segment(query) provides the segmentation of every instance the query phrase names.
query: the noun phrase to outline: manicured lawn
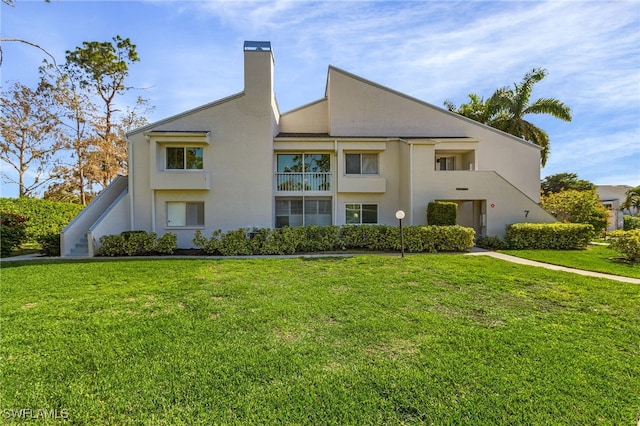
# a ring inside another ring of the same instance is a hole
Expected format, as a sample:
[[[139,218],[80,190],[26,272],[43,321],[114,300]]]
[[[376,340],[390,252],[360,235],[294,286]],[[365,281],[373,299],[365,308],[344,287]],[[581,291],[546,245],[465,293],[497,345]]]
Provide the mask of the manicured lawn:
[[[487,257],[452,255],[413,255],[405,257],[361,256],[351,258],[211,260],[187,259],[67,262],[3,263],[1,272],[0,400],[2,409],[64,409],[72,424],[507,424],[573,424],[635,425],[640,405],[640,286],[511,264]]]
[[[622,260],[623,256],[619,253],[606,246],[602,246],[594,245],[585,250],[501,250],[501,252],[527,259],[563,266],[592,271],[635,278],[640,278],[640,264],[627,262]]]

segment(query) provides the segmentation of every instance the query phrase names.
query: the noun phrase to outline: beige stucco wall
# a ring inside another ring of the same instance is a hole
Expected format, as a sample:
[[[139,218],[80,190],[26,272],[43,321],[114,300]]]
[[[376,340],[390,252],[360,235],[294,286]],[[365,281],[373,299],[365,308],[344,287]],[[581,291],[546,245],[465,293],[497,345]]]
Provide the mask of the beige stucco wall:
[[[179,247],[190,247],[195,229],[166,228],[166,201],[203,201],[205,205],[205,225],[201,230],[207,235],[217,229],[228,230],[246,226],[271,227],[273,223],[273,172],[271,159],[273,155],[273,137],[277,132],[278,110],[272,93],[273,81],[273,63],[271,52],[245,52],[245,92],[173,117],[141,130],[129,136],[133,153],[132,160],[134,195],[135,228],[156,232],[160,235],[168,231],[178,233]],[[157,159],[164,151],[154,147],[154,132],[209,132],[209,143],[202,145],[204,169],[189,186],[180,183],[190,172],[164,172],[162,159]],[[162,177],[152,184],[150,176],[156,176],[159,171]],[[204,189],[192,190],[193,184]]]
[[[477,170],[494,170],[535,201],[539,201],[540,151],[538,147],[460,116],[366,81],[334,68],[330,68],[329,87],[330,131],[333,136],[365,136],[455,138],[467,137],[479,141],[475,159]]]
[[[523,221],[553,221],[535,204],[539,199],[539,148],[441,109],[385,88],[334,68],[330,68],[326,97],[280,116],[273,92],[273,59],[270,52],[245,52],[245,90],[241,93],[162,121],[130,135],[133,176],[131,182],[135,228],[162,233],[170,231],[177,233],[179,247],[190,247],[195,229],[201,229],[207,237],[216,229],[228,230],[243,227],[273,227],[275,222],[275,196],[319,195],[333,197],[333,224],[344,224],[346,203],[374,203],[379,205],[379,223],[396,225],[395,212],[400,208],[407,213],[406,224],[426,224],[426,206],[433,200],[454,200],[465,201],[461,206],[461,220],[477,226],[480,219],[479,208],[486,205],[486,230],[488,235],[502,235],[505,224]],[[331,190],[320,194],[279,193],[275,186],[276,155],[280,152],[330,153],[333,172]],[[157,145],[156,135],[169,132],[208,132],[206,143],[200,142],[203,148],[204,170],[196,172],[164,172],[163,144]],[[168,228],[166,224],[166,205],[168,201],[205,202],[205,226],[200,228]],[[379,156],[379,176],[345,176],[344,155],[349,152],[376,152]],[[438,152],[454,155],[464,171],[434,171]],[[276,137],[278,133],[301,134],[299,138]]]
[[[280,131],[284,133],[311,133],[324,134],[329,132],[328,103],[327,99],[323,99],[301,107],[283,114],[280,121]]]

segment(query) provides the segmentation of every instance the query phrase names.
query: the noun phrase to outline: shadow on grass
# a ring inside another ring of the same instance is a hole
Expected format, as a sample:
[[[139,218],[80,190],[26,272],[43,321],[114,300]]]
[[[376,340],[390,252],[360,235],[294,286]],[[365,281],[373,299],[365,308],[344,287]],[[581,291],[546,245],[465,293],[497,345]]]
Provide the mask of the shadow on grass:
[[[15,260],[3,259],[0,263],[0,269],[33,265],[79,264],[109,262],[161,261],[165,261],[169,260],[178,261],[204,261],[245,260],[264,258],[266,256],[193,256],[185,255],[183,256],[144,256],[122,257],[104,257],[82,258],[53,258],[49,257],[35,258],[23,260]],[[303,261],[324,262],[334,262],[344,260],[354,255],[352,254],[332,254],[328,255],[314,254],[295,254],[297,255],[279,256],[278,255],[268,256],[275,259],[280,258],[298,258]]]

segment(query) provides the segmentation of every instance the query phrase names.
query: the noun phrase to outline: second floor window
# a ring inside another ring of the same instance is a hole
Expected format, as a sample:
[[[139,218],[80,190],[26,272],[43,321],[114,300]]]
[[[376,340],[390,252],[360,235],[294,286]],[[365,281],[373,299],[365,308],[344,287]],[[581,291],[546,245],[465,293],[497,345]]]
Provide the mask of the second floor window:
[[[345,167],[347,175],[376,175],[379,173],[378,166],[378,153],[366,154],[362,153],[354,154],[347,153],[349,154],[345,154]]]
[[[166,147],[166,170],[203,170],[203,148],[195,147]]]
[[[330,154],[317,154],[298,153],[294,154],[277,154],[277,191],[330,191],[331,172]]]

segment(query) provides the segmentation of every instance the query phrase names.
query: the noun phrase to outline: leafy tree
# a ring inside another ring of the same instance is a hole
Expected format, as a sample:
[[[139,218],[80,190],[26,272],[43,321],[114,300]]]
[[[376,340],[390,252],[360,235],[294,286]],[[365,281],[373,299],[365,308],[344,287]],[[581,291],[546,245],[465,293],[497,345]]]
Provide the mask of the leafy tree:
[[[545,165],[548,158],[550,146],[549,134],[524,118],[532,114],[546,114],[567,121],[571,121],[571,109],[555,98],[540,98],[533,102],[530,100],[533,87],[547,75],[547,71],[542,68],[535,68],[527,73],[519,84],[514,84],[514,88],[504,87],[495,91],[493,95],[486,101],[475,94],[469,94],[470,102],[457,107],[449,101],[445,101],[445,106],[450,110],[518,137],[522,138],[542,147],[541,158],[541,165]]]
[[[574,173],[558,173],[560,174],[551,175],[544,178],[541,183],[541,190],[543,194],[557,193],[566,190],[589,191],[595,190],[596,186],[592,182],[582,179],[578,179],[578,175]]]
[[[571,189],[541,196],[541,206],[560,221],[566,223],[583,223],[592,225],[596,232],[602,232],[607,228],[609,213],[606,207],[601,203],[595,190],[587,191],[579,191]]]
[[[100,185],[104,187],[118,174],[126,174],[127,164],[127,147],[122,132],[118,129],[116,100],[118,95],[122,95],[131,88],[125,86],[125,81],[128,76],[129,66],[139,60],[135,46],[128,38],[124,39],[118,35],[113,38],[113,42],[84,42],[82,46],[66,53],[66,61],[65,70],[73,79],[79,83],[79,87],[98,97],[102,104],[102,112],[92,124],[96,134],[95,149],[91,150],[88,156],[94,170],[94,175]]]
[[[126,174],[127,158],[126,131],[144,125],[147,121],[142,114],[150,110],[145,99],[138,97],[136,104],[133,108],[128,107],[123,111],[116,106],[117,97],[131,89],[124,84],[128,73],[128,66],[138,60],[134,45],[129,40],[116,36],[112,43],[84,42],[83,46],[67,52],[67,62],[59,67],[47,60],[41,70],[42,77],[53,87],[62,122],[61,143],[70,156],[54,170],[57,181],[45,194],[47,198],[58,200],[76,200],[85,206],[100,187],[104,187],[118,174]]]
[[[41,84],[34,90],[16,82],[8,91],[2,93],[0,99],[0,159],[13,168],[18,174],[18,181],[3,173],[5,180],[19,184],[19,197],[31,196],[42,185],[50,180],[49,172],[51,169],[49,161],[61,145],[56,141],[58,118],[52,109],[54,101],[50,89],[45,85]],[[32,182],[26,183],[27,172],[34,176]]]

